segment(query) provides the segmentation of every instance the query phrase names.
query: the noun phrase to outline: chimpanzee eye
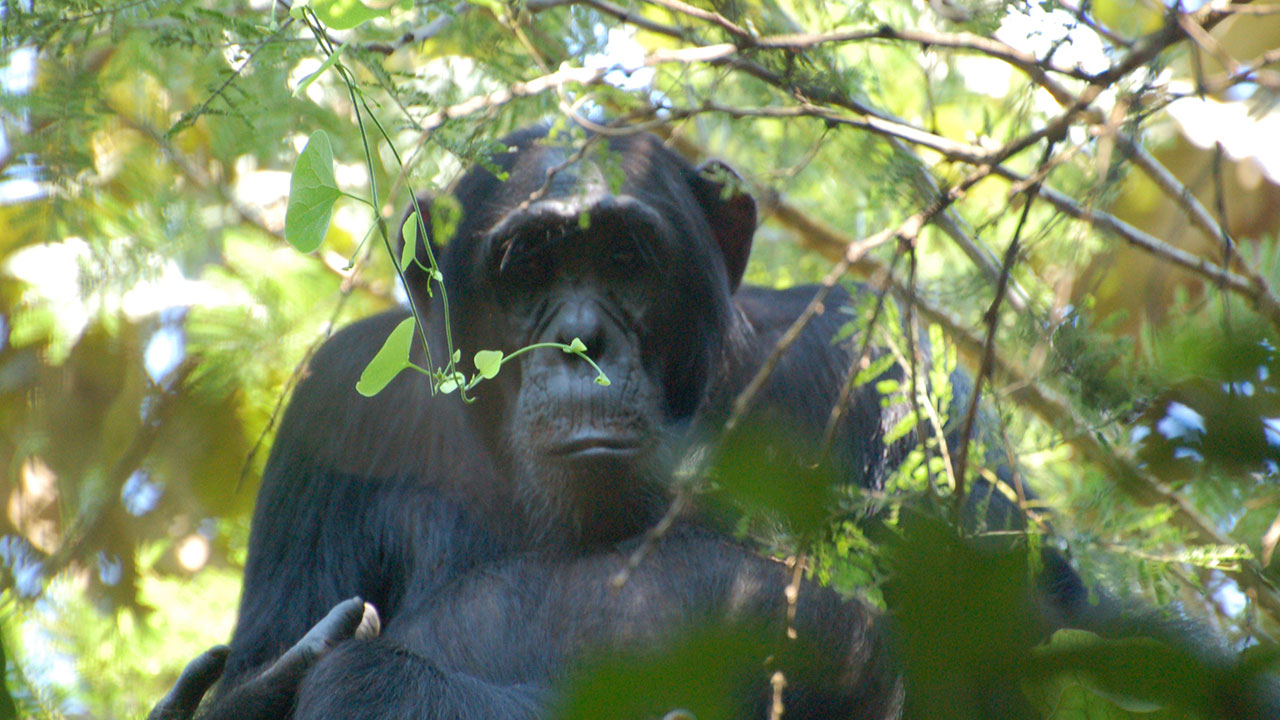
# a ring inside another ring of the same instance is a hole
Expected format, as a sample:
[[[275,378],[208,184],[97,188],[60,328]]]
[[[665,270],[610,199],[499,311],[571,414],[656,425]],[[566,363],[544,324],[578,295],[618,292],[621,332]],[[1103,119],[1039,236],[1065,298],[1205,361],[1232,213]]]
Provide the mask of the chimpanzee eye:
[[[608,255],[608,263],[611,270],[624,275],[638,272],[644,269],[648,261],[647,257],[641,250],[636,237],[625,237],[618,240],[610,249]]]
[[[495,275],[505,283],[519,284],[526,287],[546,284],[554,271],[554,248],[549,238],[522,235],[514,238],[509,242],[496,248],[496,259],[493,265]]]
[[[543,248],[528,248],[515,252],[510,253],[500,268],[499,274],[504,282],[510,282],[528,286],[536,286],[545,284],[550,280],[554,267],[552,253]]]

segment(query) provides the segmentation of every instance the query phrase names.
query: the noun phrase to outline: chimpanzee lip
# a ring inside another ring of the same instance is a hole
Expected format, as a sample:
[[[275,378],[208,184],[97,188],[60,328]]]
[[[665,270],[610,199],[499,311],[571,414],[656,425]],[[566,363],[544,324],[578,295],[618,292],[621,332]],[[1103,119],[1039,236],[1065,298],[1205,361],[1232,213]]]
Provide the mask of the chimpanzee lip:
[[[642,443],[639,436],[593,433],[585,433],[573,437],[562,443],[557,444],[549,450],[549,455],[568,459],[619,458],[632,457],[640,452]]]

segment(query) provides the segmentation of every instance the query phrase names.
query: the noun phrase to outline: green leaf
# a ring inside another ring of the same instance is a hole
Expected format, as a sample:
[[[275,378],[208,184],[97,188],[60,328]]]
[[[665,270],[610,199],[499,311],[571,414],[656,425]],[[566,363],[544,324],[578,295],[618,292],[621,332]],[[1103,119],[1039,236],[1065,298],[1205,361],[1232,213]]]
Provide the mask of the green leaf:
[[[793,433],[789,435],[762,421],[747,419],[723,440],[710,475],[718,484],[718,491],[707,496],[711,502],[728,503],[727,507],[736,507],[748,512],[781,520],[789,530],[801,537],[810,537],[825,526],[828,505],[835,497],[833,490],[837,486],[828,469],[820,464],[801,466],[789,458],[804,457]]]
[[[504,354],[498,350],[482,350],[475,353],[473,361],[477,369],[482,376],[487,379],[492,379],[498,374]]]
[[[291,178],[289,199],[286,212],[285,229],[285,239],[298,250],[305,253],[313,252],[320,247],[327,232],[334,204],[342,194],[337,186],[333,171],[333,155],[328,135],[322,130],[317,130],[311,137],[296,161]]]
[[[884,354],[869,361],[866,367],[859,371],[854,381],[855,387],[860,387],[871,381],[876,379],[889,372],[896,362],[895,357],[890,353],[884,353]]]
[[[604,386],[610,386],[611,382],[607,376],[602,372],[595,378],[594,382],[599,385]]]
[[[917,417],[915,413],[905,413],[894,425],[890,430],[886,432],[882,442],[887,445],[897,442],[899,440],[915,429]]]
[[[447,376],[442,373],[436,389],[443,394],[450,394],[460,386],[465,385],[465,378],[462,373],[458,372],[451,376]]]
[[[352,40],[348,38],[336,51],[332,52],[320,67],[314,72],[305,77],[294,90],[292,94],[295,98],[300,96],[307,88],[311,84],[335,64]]]
[[[579,354],[586,352],[587,349],[584,343],[577,337],[575,337],[563,352]]]
[[[364,370],[356,386],[357,392],[366,397],[372,397],[382,390],[403,370],[410,367],[409,357],[415,328],[414,317],[408,317],[401,321],[388,336],[383,345]]]
[[[403,244],[400,261],[400,268],[405,271],[416,259],[416,249],[418,233],[419,214],[416,210],[411,213],[402,226],[402,236]]]
[[[391,8],[370,8],[359,0],[313,0],[311,6],[318,17],[329,27],[333,29],[342,30],[353,28],[371,19],[388,14]]]
[[[735,698],[743,677],[755,677],[771,649],[760,637],[743,628],[715,627],[681,633],[655,650],[643,652],[597,652],[589,655],[570,673],[553,714],[565,720],[581,720],[613,717],[686,718],[692,717],[711,720],[741,716]]]

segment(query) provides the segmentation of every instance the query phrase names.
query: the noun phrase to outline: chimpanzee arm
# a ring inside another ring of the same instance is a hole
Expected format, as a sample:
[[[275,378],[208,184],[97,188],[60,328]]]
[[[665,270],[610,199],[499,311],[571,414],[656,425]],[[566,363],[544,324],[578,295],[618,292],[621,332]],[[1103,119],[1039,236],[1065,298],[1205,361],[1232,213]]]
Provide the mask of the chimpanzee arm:
[[[439,594],[405,609],[377,641],[344,643],[324,657],[304,680],[295,717],[300,720],[340,717],[373,720],[406,717],[468,719],[544,717],[572,672],[592,658],[652,652],[676,645],[691,629],[723,624],[759,641],[732,661],[745,679],[734,698],[741,711],[763,717],[771,693],[765,657],[787,674],[786,716],[795,720],[856,717],[871,720],[896,717],[901,708],[902,688],[873,611],[810,583],[802,583],[794,616],[795,640],[786,638],[788,572],[780,565],[702,530],[681,530],[660,541],[620,589],[611,584],[626,557],[609,551],[571,560],[532,557],[491,564],[464,577]],[[658,715],[673,708],[654,707]]]
[[[329,650],[344,640],[374,638],[380,631],[380,621],[374,608],[357,597],[337,605],[299,641],[261,674],[224,694],[203,713],[202,719],[273,720],[287,716],[294,704],[299,685],[306,672]],[[229,649],[225,646],[216,646],[196,658],[186,667],[173,688],[155,707],[147,720],[191,720],[205,693],[222,674]]]
[[[392,718],[447,718],[451,720],[532,720],[543,717],[550,693],[548,683],[500,683],[487,681],[459,671],[446,669],[421,655],[385,640],[344,643],[326,656],[306,678],[299,693],[294,720],[328,720],[335,717],[350,720],[386,720]]]
[[[499,513],[483,513],[478,500],[450,489],[442,478],[457,476],[484,486],[494,471],[464,433],[442,453],[434,429],[459,425],[457,402],[435,402],[426,381],[406,372],[376,397],[364,398],[354,388],[366,363],[405,314],[391,312],[355,323],[334,336],[317,351],[282,420],[265,472],[254,515],[240,607],[224,675],[217,694],[224,694],[257,675],[290,648],[337,603],[357,595],[376,606],[385,623],[395,618],[410,576],[415,578],[414,594],[428,595],[468,568],[501,551],[502,544],[488,529],[503,521]]]

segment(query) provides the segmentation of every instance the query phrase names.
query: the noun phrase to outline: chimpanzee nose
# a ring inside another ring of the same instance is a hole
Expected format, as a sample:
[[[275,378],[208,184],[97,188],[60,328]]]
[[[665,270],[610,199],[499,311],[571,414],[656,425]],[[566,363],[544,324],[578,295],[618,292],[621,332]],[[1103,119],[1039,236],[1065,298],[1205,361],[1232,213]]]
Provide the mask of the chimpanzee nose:
[[[581,340],[586,347],[586,355],[594,361],[600,361],[607,350],[607,333],[605,329],[606,320],[598,304],[593,301],[585,299],[580,301],[568,303],[562,310],[556,322],[554,341],[568,345],[576,338]]]

